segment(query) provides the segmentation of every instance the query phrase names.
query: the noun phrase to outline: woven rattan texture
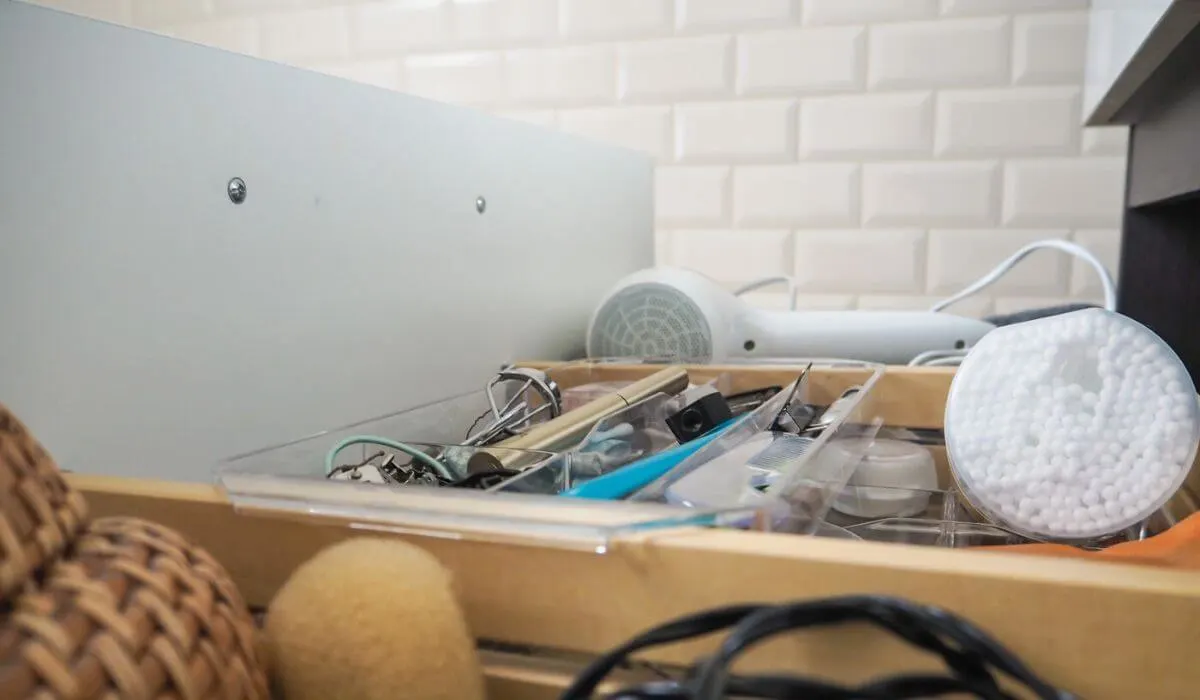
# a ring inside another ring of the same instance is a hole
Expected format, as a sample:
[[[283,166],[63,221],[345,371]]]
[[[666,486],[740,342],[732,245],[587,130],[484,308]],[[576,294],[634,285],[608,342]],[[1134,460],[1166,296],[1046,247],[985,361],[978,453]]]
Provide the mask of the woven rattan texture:
[[[68,486],[53,460],[26,428],[13,414],[0,405],[0,601],[6,601],[21,588],[40,575],[45,567],[62,554],[86,521],[86,505],[82,496]]]
[[[121,517],[94,521],[65,558],[53,566],[39,591],[20,596],[7,624],[0,628],[0,698],[28,698],[40,700],[266,700],[268,693],[254,623],[237,590],[216,560],[171,530],[143,521]]]

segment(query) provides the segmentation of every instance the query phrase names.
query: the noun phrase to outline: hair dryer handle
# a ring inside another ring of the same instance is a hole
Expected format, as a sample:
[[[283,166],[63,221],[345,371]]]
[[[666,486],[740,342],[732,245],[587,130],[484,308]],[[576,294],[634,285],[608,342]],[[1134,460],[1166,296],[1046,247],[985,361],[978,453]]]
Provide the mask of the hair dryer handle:
[[[788,312],[754,310],[736,319],[728,350],[730,358],[822,358],[845,359],[904,365],[924,351],[970,347],[995,327],[987,322],[940,312],[914,311],[866,311]]]

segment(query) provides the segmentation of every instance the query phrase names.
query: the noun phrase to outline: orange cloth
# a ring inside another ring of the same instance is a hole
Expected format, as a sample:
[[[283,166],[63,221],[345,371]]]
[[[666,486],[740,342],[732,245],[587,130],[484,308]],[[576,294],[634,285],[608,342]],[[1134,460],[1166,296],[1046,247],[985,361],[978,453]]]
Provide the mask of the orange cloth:
[[[1066,545],[1052,544],[1028,544],[1000,546],[987,548],[1031,554],[1097,559],[1125,563],[1149,565],[1181,570],[1200,571],[1200,513],[1194,513],[1164,532],[1144,540],[1119,543],[1099,551],[1088,551]]]

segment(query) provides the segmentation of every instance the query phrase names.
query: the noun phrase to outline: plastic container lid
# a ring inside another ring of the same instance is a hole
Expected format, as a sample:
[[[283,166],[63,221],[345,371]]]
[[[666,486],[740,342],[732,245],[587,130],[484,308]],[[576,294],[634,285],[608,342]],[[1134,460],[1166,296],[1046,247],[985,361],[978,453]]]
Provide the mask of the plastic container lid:
[[[928,504],[931,492],[938,488],[936,467],[929,451],[921,446],[899,440],[877,439],[867,449],[845,488],[835,499],[833,507],[842,514],[862,518],[909,517],[924,511]],[[846,450],[851,446],[841,443],[831,443],[829,449]],[[855,453],[861,450],[860,446],[853,449]]]
[[[1178,356],[1152,331],[1125,316],[1100,309],[1089,309],[994,329],[969,352],[952,382],[945,413],[946,442],[953,474],[966,499],[987,519],[1033,538],[1087,539],[1116,533],[1149,517],[1171,498],[1189,473],[1200,438],[1200,407],[1193,382]]]

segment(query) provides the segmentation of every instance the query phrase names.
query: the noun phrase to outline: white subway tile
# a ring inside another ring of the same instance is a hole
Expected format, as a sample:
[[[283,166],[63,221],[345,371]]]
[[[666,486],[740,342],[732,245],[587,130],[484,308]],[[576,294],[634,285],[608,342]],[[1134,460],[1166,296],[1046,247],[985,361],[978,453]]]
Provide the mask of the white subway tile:
[[[632,106],[585,109],[564,110],[559,113],[559,126],[563,131],[595,139],[648,154],[659,162],[669,161],[671,154],[671,109],[664,106]]]
[[[510,110],[497,113],[497,116],[524,122],[537,126],[548,128],[557,128],[557,114],[552,110]]]
[[[677,23],[678,27],[685,30],[714,29],[728,29],[734,26],[742,26],[762,24],[776,24],[788,21],[792,15],[792,0],[737,0],[733,2],[729,0],[679,0]]]
[[[1085,64],[1088,24],[1087,12],[1064,13],[1021,15],[1014,19],[1014,40],[1013,79],[1019,84],[1078,84],[1083,77]]]
[[[619,93],[622,99],[643,99],[666,100],[677,98],[698,98],[722,96],[729,93],[732,73],[731,38],[723,36],[670,39],[624,44],[619,47]]]
[[[809,292],[888,293],[921,293],[924,282],[925,232],[919,229],[874,230],[847,229],[843,230],[800,230],[795,233],[795,280],[799,290]]]
[[[1112,127],[1093,127],[1082,129],[1082,150],[1085,155],[1094,156],[1126,156],[1128,149],[1129,128],[1125,126],[1116,126]]]
[[[507,42],[545,41],[554,39],[558,32],[558,0],[457,0],[454,5],[454,22],[457,40],[466,44],[493,44],[500,46]]]
[[[857,308],[864,310],[895,311],[926,311],[946,297],[936,296],[893,295],[864,295],[859,298]],[[981,318],[991,313],[993,308],[992,298],[982,293],[958,302],[946,308],[945,312],[970,318]]]
[[[349,25],[346,7],[326,8],[264,15],[261,19],[262,32],[260,49],[262,57],[285,60],[321,60],[348,57],[350,52]]]
[[[842,92],[862,88],[864,72],[865,33],[862,27],[834,27],[826,28],[763,32],[739,36],[737,44],[738,56],[737,86],[739,94],[759,94],[809,92]]]
[[[729,221],[729,190],[730,168],[726,166],[670,166],[656,168],[655,187],[655,209],[657,221],[663,224],[681,226],[727,225]]]
[[[655,238],[655,266],[668,266],[673,264],[671,259],[672,239],[672,232],[668,231],[656,231]]]
[[[1116,229],[1076,231],[1072,237],[1074,241],[1095,255],[1108,271],[1114,280],[1118,280],[1121,242],[1121,231]],[[1070,293],[1078,297],[1099,300],[1103,299],[1103,288],[1097,273],[1091,265],[1079,259],[1073,259],[1071,273]]]
[[[937,154],[951,156],[995,155],[999,156],[1050,155],[1077,152],[1080,129],[1080,90],[1076,87],[1036,87],[957,91],[942,91],[938,98]]]
[[[932,152],[933,136],[933,95],[929,92],[853,95],[806,99],[801,103],[799,136],[800,154],[803,158],[890,158],[928,155]]]
[[[839,294],[796,294],[796,311],[838,311],[851,310],[855,308],[856,299],[855,295]],[[791,302],[786,292],[775,291],[775,286],[761,291],[750,292],[740,296],[750,307],[766,310],[786,311],[791,309]]]
[[[803,20],[805,24],[838,24],[888,22],[934,18],[938,13],[938,0],[803,0]]]
[[[674,230],[672,234],[671,260],[673,265],[698,271],[725,285],[738,285],[765,277],[788,275],[791,263],[791,232],[786,230]]]
[[[357,61],[328,64],[314,65],[309,67],[319,72],[357,82],[395,90],[399,89],[402,84],[403,67],[400,60],[395,59],[369,61]]]
[[[258,55],[260,48],[260,35],[261,29],[256,18],[250,17],[200,21],[164,28],[164,32],[176,38],[248,55]]]
[[[1008,18],[993,18],[952,20],[876,25],[870,28],[868,82],[872,88],[914,88],[952,86],[981,86],[991,84],[1005,84],[1009,81],[1010,47]]]
[[[675,120],[676,125],[675,140],[677,158],[684,162],[714,162],[781,161],[794,160],[795,144],[795,102],[788,100],[767,100],[733,102],[680,104],[676,107]]]
[[[995,162],[905,162],[866,164],[863,171],[863,222],[871,226],[985,226],[994,223],[996,218],[998,167]]]
[[[836,226],[857,224],[859,208],[859,166],[847,163],[806,163],[794,165],[774,165],[734,167],[734,205],[735,221],[738,225],[787,226]]]
[[[500,102],[504,93],[504,75],[501,54],[490,52],[439,54],[409,57],[405,62],[406,90],[413,94],[443,102],[466,105],[486,105]]]
[[[1005,166],[1004,199],[1004,223],[1019,226],[1072,226],[1106,228],[1118,226],[1121,218],[1124,194],[1125,166],[1123,158],[1076,158],[1009,161]]]
[[[174,25],[211,18],[213,14],[211,4],[201,0],[129,0],[131,20],[134,25],[139,27],[156,28],[167,25]],[[86,16],[95,16],[85,10],[84,4],[94,4],[88,0],[76,0],[66,3],[57,0],[48,5]]]
[[[77,15],[124,25],[134,25],[133,0],[36,0],[35,4],[53,8]],[[199,7],[183,8],[167,1],[163,6],[173,6],[167,8],[167,15],[181,10],[189,14],[206,9],[200,2]],[[141,8],[142,18],[145,18],[147,12],[153,13],[158,9],[149,5]],[[160,22],[136,22],[137,26],[156,28]]]
[[[673,26],[674,13],[672,0],[562,0],[561,26],[569,39],[590,38],[627,38],[633,36],[670,33]]]
[[[353,4],[349,8],[355,53],[360,56],[382,55],[387,56],[397,56],[414,49],[431,49],[451,46],[453,39],[453,18],[451,4],[439,0],[388,0],[381,2],[372,2]]]
[[[614,48],[608,44],[580,47],[518,50],[506,54],[506,66],[509,100],[515,104],[531,104],[553,106],[565,106],[611,102],[616,98],[616,61]]]
[[[954,16],[1007,14],[1011,13],[1058,10],[1087,9],[1090,0],[942,0],[942,8],[943,14]]]
[[[961,290],[985,275],[1023,246],[1042,239],[1067,239],[1067,230],[980,229],[956,230],[935,230],[929,232],[928,292],[935,294],[951,295]],[[989,295],[1026,296],[1043,296],[1062,295],[1066,293],[1070,261],[1066,254],[1053,250],[1033,252],[984,292]]]

